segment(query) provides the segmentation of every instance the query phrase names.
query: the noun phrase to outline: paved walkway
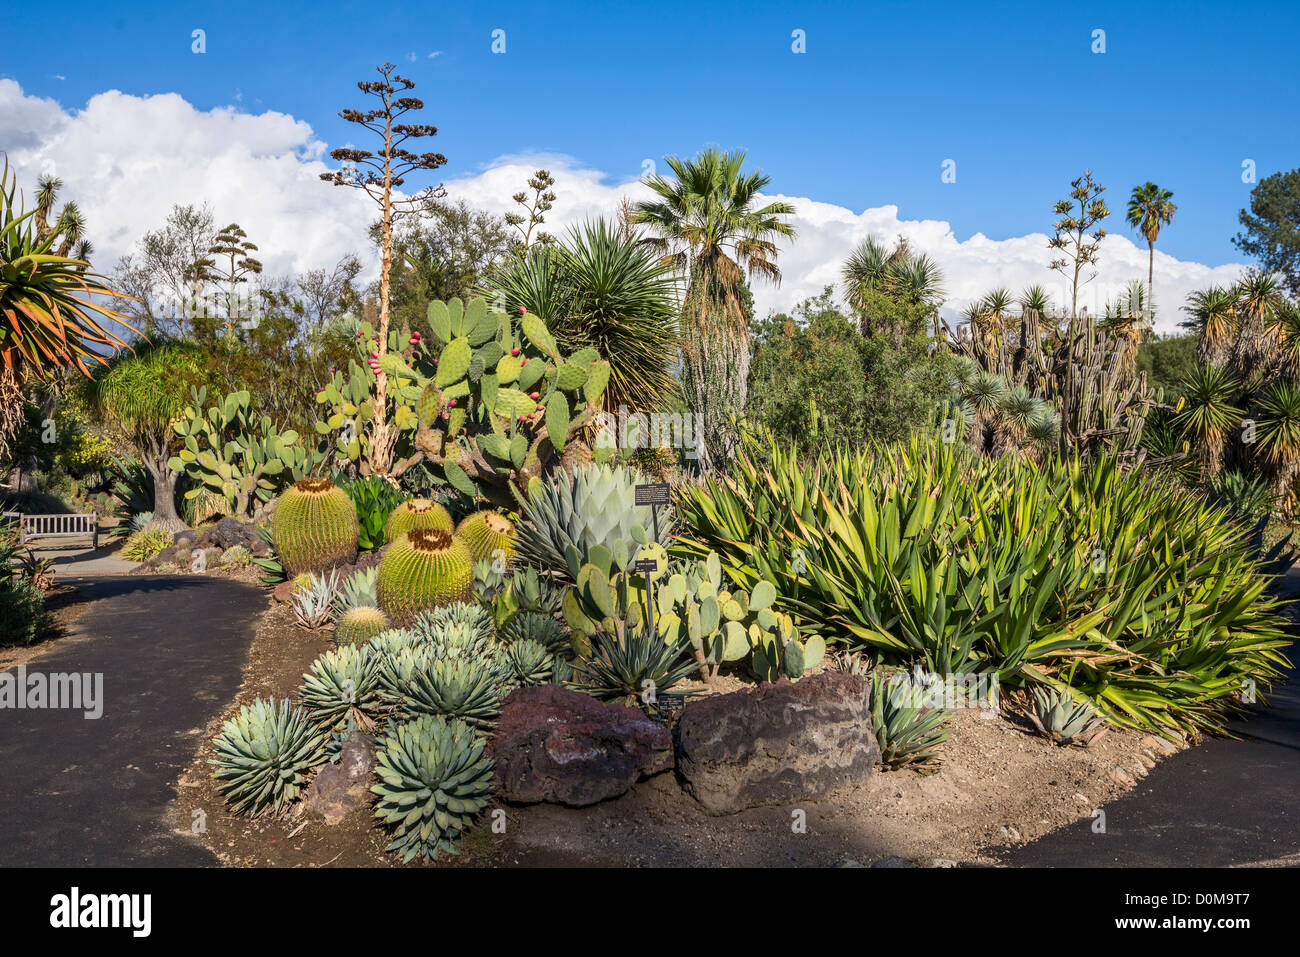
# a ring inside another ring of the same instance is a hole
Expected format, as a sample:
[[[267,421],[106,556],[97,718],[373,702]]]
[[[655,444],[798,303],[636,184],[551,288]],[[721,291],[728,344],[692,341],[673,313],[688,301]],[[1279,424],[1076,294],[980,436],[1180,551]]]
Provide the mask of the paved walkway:
[[[55,568],[57,581],[61,581],[80,576],[94,576],[126,574],[139,567],[139,563],[124,560],[119,557],[120,551],[111,551],[103,544],[97,549],[92,549],[89,545],[79,548],[50,544],[51,539],[32,545],[35,558],[52,558]],[[105,537],[101,532],[101,543]]]
[[[74,634],[58,640],[48,653],[26,663],[27,673],[102,673],[103,717],[88,721],[80,710],[0,710],[0,866],[199,866],[216,864],[216,859],[196,842],[172,832],[163,819],[178,777],[190,761],[203,728],[235,697],[259,613],[268,601],[260,588],[224,579],[195,576],[127,576],[78,579],[69,575],[60,578],[77,583],[88,600],[101,599],[74,624]]]

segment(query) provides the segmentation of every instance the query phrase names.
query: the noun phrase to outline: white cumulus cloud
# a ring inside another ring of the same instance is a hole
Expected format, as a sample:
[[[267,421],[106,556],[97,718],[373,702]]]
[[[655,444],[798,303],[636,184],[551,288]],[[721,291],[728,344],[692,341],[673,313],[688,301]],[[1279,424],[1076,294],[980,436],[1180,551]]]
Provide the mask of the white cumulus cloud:
[[[330,266],[348,253],[372,254],[365,235],[376,209],[362,194],[321,182],[328,150],[305,121],[274,111],[253,114],[229,107],[200,111],[177,93],[138,97],[112,90],[93,96],[81,110],[66,109],[55,100],[25,95],[16,81],[0,78],[0,143],[29,198],[37,176],[52,171],[65,181],[63,199],[75,199],[86,214],[99,268],[108,269],[144,232],[160,225],[174,204],[209,202],[220,224],[237,220],[257,244],[270,275]],[[838,281],[840,265],[854,245],[870,234],[889,242],[900,236],[935,259],[945,271],[948,316],[997,285],[1017,291],[1034,282],[1046,286],[1060,301],[1068,295],[1062,279],[1046,267],[1052,256],[1043,232],[997,240],[978,234],[960,240],[946,221],[902,219],[897,205],[856,211],[808,197],[772,194],[795,205],[798,240],[781,248],[782,286],[755,284],[758,311],[784,309]],[[554,174],[556,199],[544,228],[558,234],[587,218],[613,215],[622,197],[643,200],[649,192],[638,180],[617,181],[567,155],[532,153],[501,157],[474,171],[445,170],[448,195],[501,214],[514,207],[511,198],[539,166]],[[1186,294],[1207,284],[1232,282],[1246,268],[1239,264],[1212,266],[1177,259],[1156,249],[1154,288],[1160,330],[1175,329]],[[1146,277],[1147,249],[1114,232],[1104,240],[1098,277],[1085,287],[1080,301],[1095,313],[1129,281]]]

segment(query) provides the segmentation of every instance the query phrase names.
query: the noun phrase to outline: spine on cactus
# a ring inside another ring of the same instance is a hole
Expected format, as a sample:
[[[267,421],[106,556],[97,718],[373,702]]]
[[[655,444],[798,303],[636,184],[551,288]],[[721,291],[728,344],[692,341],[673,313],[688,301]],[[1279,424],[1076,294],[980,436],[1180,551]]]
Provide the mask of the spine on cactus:
[[[385,525],[385,541],[392,542],[402,535],[417,529],[432,529],[452,532],[455,526],[448,511],[440,504],[424,499],[410,499],[401,504],[390,513]]]
[[[276,552],[287,573],[291,575],[325,570],[354,560],[358,551],[359,528],[355,507],[345,492],[329,481],[320,479],[305,479],[295,483],[286,490],[276,505],[272,518],[272,536]]]
[[[377,595],[381,609],[397,624],[408,624],[422,610],[459,601],[468,602],[473,598],[473,563],[467,546],[448,531],[441,529],[416,529],[393,540],[379,567]]]
[[[471,514],[462,520],[455,533],[467,546],[474,561],[489,560],[495,564],[501,558],[507,567],[497,570],[506,571],[512,561],[515,549],[515,529],[511,522],[494,510],[482,510]]]
[[[340,616],[335,627],[335,638],[338,645],[361,645],[392,627],[386,614],[381,609],[363,606],[350,609]]]

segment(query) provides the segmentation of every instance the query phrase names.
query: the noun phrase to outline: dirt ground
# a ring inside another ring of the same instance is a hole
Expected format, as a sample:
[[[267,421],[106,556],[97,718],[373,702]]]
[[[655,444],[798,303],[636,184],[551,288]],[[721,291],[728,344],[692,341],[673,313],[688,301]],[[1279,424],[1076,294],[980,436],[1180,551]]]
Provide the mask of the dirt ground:
[[[623,797],[581,810],[547,805],[505,808],[503,833],[495,832],[490,814],[462,843],[462,855],[425,866],[827,866],[849,862],[867,865],[888,857],[902,857],[927,866],[989,862],[992,848],[1021,843],[1086,816],[1131,787],[1175,746],[1131,731],[1113,729],[1088,748],[1060,748],[1031,733],[1015,715],[964,710],[956,712],[939,771],[928,775],[908,770],[874,773],[866,785],[798,806],[753,809],[726,817],[710,817],[682,790],[671,771],[643,782]],[[243,686],[235,703],[203,732],[203,744],[179,782],[171,820],[180,832],[189,833],[194,809],[204,810],[207,830],[200,838],[229,866],[398,866],[398,856],[384,852],[387,839],[368,811],[355,812],[335,827],[301,813],[301,802],[283,819],[245,819],[228,815],[207,764],[214,735],[237,707],[261,696],[294,694],[312,661],[332,645],[329,630],[308,631],[297,626],[289,606],[277,603],[265,613],[252,646]],[[721,692],[745,687],[746,681],[725,674],[719,683]]]

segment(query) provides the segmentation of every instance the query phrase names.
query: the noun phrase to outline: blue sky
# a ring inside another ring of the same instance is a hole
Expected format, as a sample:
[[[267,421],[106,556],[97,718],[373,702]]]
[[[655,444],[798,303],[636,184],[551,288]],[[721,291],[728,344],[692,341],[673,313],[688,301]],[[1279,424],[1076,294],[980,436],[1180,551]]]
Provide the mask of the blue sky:
[[[1293,63],[1300,36],[1300,7],[1293,5],[1120,4],[788,3],[531,4],[507,2],[395,6],[365,3],[110,6],[72,1],[59,6],[57,31],[46,16],[8,23],[0,77],[0,150],[8,150],[26,189],[40,172],[56,170],[91,217],[91,236],[108,265],[175,203],[210,202],[221,220],[239,219],[261,243],[268,266],[284,272],[329,265],[350,250],[364,250],[368,211],[320,185],[312,140],[337,148],[357,134],[336,112],[366,104],[354,84],[386,59],[397,63],[429,106],[422,119],[441,128],[429,147],[449,157],[441,176],[475,204],[500,214],[542,154],[557,174],[561,222],[610,213],[650,162],[716,145],[741,149],[773,179],[768,191],[796,199],[799,240],[781,255],[787,278],[779,289],[755,289],[761,309],[786,308],[837,279],[842,258],[863,235],[904,236],[944,266],[952,311],[996,286],[1060,281],[1046,269],[1053,204],[1084,169],[1094,169],[1113,210],[1099,279],[1089,289],[1095,309],[1147,269],[1145,243],[1122,222],[1128,190],[1149,178],[1174,191],[1178,217],[1160,236],[1156,260],[1157,329],[1172,330],[1189,291],[1239,276],[1243,257],[1230,243],[1252,186],[1242,180],[1242,162],[1253,159],[1258,177],[1300,165],[1299,82]],[[206,53],[190,52],[195,29],[205,30]],[[492,53],[494,30],[505,30],[505,54]],[[944,160],[955,161],[956,183],[942,182]],[[791,51],[795,30],[804,31],[806,53]],[[1105,30],[1105,53],[1093,53],[1095,30]]]
[[[1117,209],[1131,185],[1149,178],[1175,191],[1180,214],[1162,242],[1173,255],[1211,263],[1238,258],[1229,242],[1250,187],[1241,182],[1241,162],[1253,158],[1261,175],[1294,166],[1300,158],[1300,127],[1291,116],[1300,92],[1294,60],[1300,14],[1294,4],[1103,4],[1077,10],[1054,4],[997,5],[942,3],[834,4],[664,3],[629,6],[495,2],[478,4],[237,4],[207,5],[64,3],[53,42],[45,16],[8,24],[2,73],[72,109],[106,88],[136,94],[178,92],[200,109],[236,103],[252,113],[272,108],[305,120],[333,147],[350,135],[336,109],[359,101],[352,84],[384,58],[398,63],[418,84],[453,176],[503,155],[532,150],[562,152],[620,179],[636,176],[644,159],[691,152],[708,143],[746,148],[779,190],[859,209],[894,202],[904,217],[948,219],[960,239],[978,231],[996,239],[1047,226],[1052,202],[1084,167],[1094,167]],[[206,30],[207,54],[191,54],[190,31]],[[490,53],[491,30],[506,30],[506,54]],[[957,183],[940,182],[942,160],[956,160]],[[792,30],[806,30],[807,53],[791,53]],[[1091,53],[1093,29],[1106,30],[1106,53]]]

